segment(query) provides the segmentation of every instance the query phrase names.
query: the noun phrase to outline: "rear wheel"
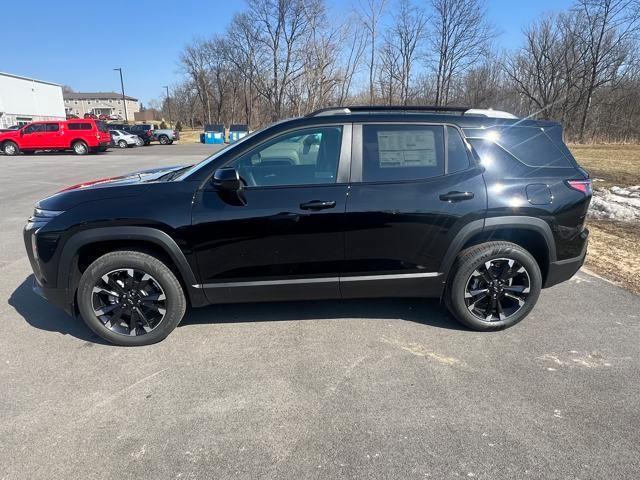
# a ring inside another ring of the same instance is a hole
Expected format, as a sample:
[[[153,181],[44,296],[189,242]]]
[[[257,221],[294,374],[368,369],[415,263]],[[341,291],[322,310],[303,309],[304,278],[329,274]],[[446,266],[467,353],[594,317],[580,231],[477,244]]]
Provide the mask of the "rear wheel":
[[[534,307],[540,294],[542,280],[539,266],[530,253],[518,245],[507,242],[489,242],[468,248],[458,256],[451,280],[448,284],[445,296],[447,306],[456,319],[472,329],[484,331],[499,330],[512,326],[526,317]]]
[[[169,139],[167,135],[160,135],[158,138],[160,144],[165,145],[166,145],[169,143]]]
[[[3,152],[7,155],[15,155],[19,154],[20,150],[17,144],[11,141],[8,141],[3,144],[2,148]]]
[[[126,141],[125,140],[121,140],[117,142],[119,143],[118,144],[119,148],[126,149],[128,145]]]
[[[83,274],[80,280],[77,296],[80,313],[86,324],[99,336],[112,343],[125,346],[149,345],[162,340],[179,324],[186,310],[186,300],[180,283],[172,271],[156,257],[137,251],[116,251],[104,255],[92,263]]]
[[[89,151],[88,147],[86,143],[82,141],[77,141],[73,143],[72,148],[75,154],[78,155],[84,155],[88,153]]]

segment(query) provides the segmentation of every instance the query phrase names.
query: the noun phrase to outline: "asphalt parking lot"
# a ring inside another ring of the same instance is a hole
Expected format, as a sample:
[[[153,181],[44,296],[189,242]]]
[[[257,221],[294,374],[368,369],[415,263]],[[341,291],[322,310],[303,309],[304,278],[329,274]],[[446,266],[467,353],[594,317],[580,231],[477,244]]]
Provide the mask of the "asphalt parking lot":
[[[501,333],[476,333],[460,327],[435,300],[369,300],[212,306],[193,311],[163,343],[147,347],[125,348],[104,344],[79,321],[72,319],[31,292],[29,264],[23,251],[21,230],[36,200],[73,183],[157,166],[193,163],[214,150],[215,146],[174,144],[122,150],[84,157],[56,154],[12,157],[0,156],[0,403],[0,479],[143,478],[221,479],[226,478],[328,478],[406,479],[410,478],[539,479],[637,478],[640,466],[640,297],[582,271],[567,283],[545,290],[534,312],[522,324]]]

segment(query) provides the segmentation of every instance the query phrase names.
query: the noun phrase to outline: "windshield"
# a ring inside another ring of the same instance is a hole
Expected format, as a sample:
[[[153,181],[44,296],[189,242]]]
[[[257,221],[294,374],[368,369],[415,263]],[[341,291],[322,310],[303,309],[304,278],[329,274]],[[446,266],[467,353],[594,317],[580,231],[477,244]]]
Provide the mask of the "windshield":
[[[265,128],[257,130],[249,134],[237,141],[217,151],[211,155],[200,162],[194,165],[190,168],[183,172],[179,177],[175,178],[177,180],[181,180],[191,175],[208,164],[213,161],[217,158],[222,154],[227,152],[235,148],[254,136],[258,133],[262,132]]]

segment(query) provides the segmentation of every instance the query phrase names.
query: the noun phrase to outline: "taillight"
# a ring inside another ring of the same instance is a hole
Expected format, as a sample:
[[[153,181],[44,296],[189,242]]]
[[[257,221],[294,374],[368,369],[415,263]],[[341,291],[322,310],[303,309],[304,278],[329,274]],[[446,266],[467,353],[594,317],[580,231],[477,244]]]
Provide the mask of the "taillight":
[[[579,191],[586,195],[592,195],[592,182],[590,178],[586,180],[566,180],[566,184],[571,188],[575,190]]]

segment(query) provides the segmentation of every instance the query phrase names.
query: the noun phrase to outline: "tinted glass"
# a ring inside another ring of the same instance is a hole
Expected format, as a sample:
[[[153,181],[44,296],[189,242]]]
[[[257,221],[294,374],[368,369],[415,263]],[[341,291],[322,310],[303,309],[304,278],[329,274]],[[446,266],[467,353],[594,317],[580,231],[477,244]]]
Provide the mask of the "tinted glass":
[[[91,130],[92,128],[91,123],[86,123],[74,122],[68,124],[68,129],[71,130]]]
[[[249,186],[263,186],[328,184],[335,183],[340,153],[342,127],[324,127],[312,129],[301,130],[286,134],[268,142],[245,154],[230,164],[237,169],[241,177]]]
[[[363,169],[362,176],[364,182],[416,180],[437,176],[444,174],[443,126],[409,125],[382,125],[364,125],[363,130]]]
[[[45,130],[45,125],[43,124],[34,124],[27,126],[24,131],[25,134],[27,134],[39,132],[44,132]]]
[[[54,132],[59,131],[59,125],[57,124],[46,124],[45,130],[48,132]]]
[[[501,128],[492,128],[484,130],[477,129],[469,130],[467,136],[487,138],[493,141],[508,151],[521,162],[531,167],[567,167],[572,165],[570,160],[563,151],[553,142],[542,128],[538,127],[505,127]]]
[[[469,168],[469,158],[466,146],[460,134],[457,129],[451,127],[447,127],[447,137],[448,159],[448,173],[452,173],[464,170]]]

